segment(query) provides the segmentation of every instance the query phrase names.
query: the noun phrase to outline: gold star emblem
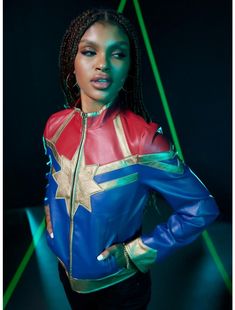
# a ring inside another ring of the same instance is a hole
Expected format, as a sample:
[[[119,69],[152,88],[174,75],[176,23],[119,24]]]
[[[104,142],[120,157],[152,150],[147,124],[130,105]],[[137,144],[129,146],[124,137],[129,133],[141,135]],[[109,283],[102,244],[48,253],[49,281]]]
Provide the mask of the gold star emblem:
[[[84,154],[82,154],[81,163],[79,168],[77,183],[75,179],[75,187],[76,185],[75,192],[74,206],[73,215],[74,215],[79,205],[81,205],[85,208],[90,212],[92,212],[91,203],[91,196],[95,194],[103,191],[103,189],[94,181],[94,177],[98,168],[98,165],[85,165],[84,156]]]
[[[53,166],[51,172],[54,179],[58,186],[56,191],[55,198],[58,199],[64,199],[65,201],[68,214],[72,217],[74,216],[79,206],[84,207],[87,211],[92,212],[91,201],[91,196],[97,193],[112,189],[129,184],[136,181],[138,178],[138,173],[135,173],[115,179],[113,179],[97,184],[94,179],[95,175],[100,175],[106,173],[132,165],[136,164],[137,160],[137,156],[129,156],[123,159],[102,165],[95,164],[91,165],[86,165],[85,162],[84,149],[81,152],[79,157],[79,148],[75,153],[71,160],[62,155],[62,156],[59,155],[53,142],[47,140],[47,146],[51,149],[55,159],[62,168],[56,172]],[[72,210],[70,209],[72,204]]]
[[[55,198],[60,199],[65,199],[67,210],[69,215],[70,213],[71,203],[73,203],[72,210],[72,218],[80,205],[90,212],[92,212],[91,203],[91,196],[104,190],[94,181],[95,174],[98,168],[98,165],[85,165],[84,155],[83,152],[81,153],[78,165],[76,168],[78,157],[77,159],[78,153],[76,152],[71,161],[62,155],[59,159],[59,163],[61,167],[61,169],[52,175],[58,185]],[[73,174],[76,173],[76,175]]]

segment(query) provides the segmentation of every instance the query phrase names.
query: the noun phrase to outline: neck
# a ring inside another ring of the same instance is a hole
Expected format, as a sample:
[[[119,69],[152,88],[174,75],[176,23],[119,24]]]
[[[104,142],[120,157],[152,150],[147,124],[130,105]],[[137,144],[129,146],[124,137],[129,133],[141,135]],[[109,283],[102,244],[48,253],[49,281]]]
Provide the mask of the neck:
[[[87,103],[81,102],[81,108],[84,113],[98,112],[99,111],[103,108],[104,104],[98,103],[97,102]]]
[[[99,112],[104,107],[108,107],[112,105],[116,100],[117,99],[112,99],[108,102],[101,102],[90,99],[92,98],[88,98],[85,96],[81,95],[81,99],[80,104],[81,102],[81,110],[85,113]]]

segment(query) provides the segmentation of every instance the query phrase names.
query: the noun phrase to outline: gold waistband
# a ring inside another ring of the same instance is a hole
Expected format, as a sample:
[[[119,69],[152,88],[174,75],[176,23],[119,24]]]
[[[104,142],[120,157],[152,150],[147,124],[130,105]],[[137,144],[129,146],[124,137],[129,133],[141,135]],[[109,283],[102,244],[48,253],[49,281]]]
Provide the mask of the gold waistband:
[[[128,268],[125,268],[116,273],[110,275],[102,278],[94,279],[77,279],[69,276],[69,275],[63,263],[59,260],[64,268],[69,279],[70,284],[72,289],[80,293],[88,293],[96,291],[110,286],[129,278],[137,273],[137,269],[132,267],[127,269]]]

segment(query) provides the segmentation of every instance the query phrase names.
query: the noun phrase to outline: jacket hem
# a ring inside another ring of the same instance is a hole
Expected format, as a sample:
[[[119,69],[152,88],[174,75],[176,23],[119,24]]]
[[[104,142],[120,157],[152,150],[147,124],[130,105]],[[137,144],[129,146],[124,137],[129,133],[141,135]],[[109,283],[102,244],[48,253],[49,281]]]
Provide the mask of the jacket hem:
[[[136,268],[128,268],[130,269],[125,268],[119,271],[118,272],[102,278],[94,279],[80,279],[74,278],[70,276],[69,275],[64,265],[61,261],[60,258],[59,260],[62,264],[63,268],[65,268],[66,273],[68,277],[72,290],[73,290],[79,293],[89,293],[97,291],[113,285],[123,281],[135,275],[138,271]]]

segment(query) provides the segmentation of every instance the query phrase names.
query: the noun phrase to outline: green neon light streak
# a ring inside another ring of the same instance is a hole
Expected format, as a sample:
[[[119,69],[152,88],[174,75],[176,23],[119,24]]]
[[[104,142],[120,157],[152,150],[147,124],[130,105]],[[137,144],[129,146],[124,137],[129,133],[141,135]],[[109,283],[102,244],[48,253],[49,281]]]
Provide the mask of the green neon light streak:
[[[138,0],[133,0],[136,12],[141,29],[148,54],[155,79],[160,95],[170,129],[175,146],[179,156],[183,160],[184,160],[183,156],[177,135],[167,100],[164,90],[156,63],[150,43],[149,39],[144,22]],[[8,286],[4,294],[3,299],[3,304],[4,310],[7,305],[22,275],[37,245],[40,239],[45,228],[45,217],[44,217],[38,229],[33,237],[33,239],[18,268],[16,272]],[[202,235],[210,253],[213,258],[216,265],[229,291],[232,292],[232,286],[231,281],[218,255],[210,237],[207,231],[204,231]],[[118,7],[117,12],[122,13],[124,9],[126,4],[126,0],[121,0]]]
[[[150,61],[153,72],[157,86],[164,109],[169,126],[172,136],[172,138],[179,156],[183,162],[184,160],[183,155],[181,149],[174,124],[170,111],[166,96],[164,90],[159,73],[154,55],[151,46],[148,34],[145,25],[142,14],[141,9],[139,5],[138,0],[133,0],[134,5],[137,16],[140,26],[145,44]],[[221,275],[230,293],[232,293],[232,286],[231,281],[226,271],[213,243],[207,231],[204,231],[202,234],[203,239],[213,259],[218,271]]]
[[[142,15],[138,0],[133,0],[134,5],[139,23],[143,37],[149,58],[153,72],[154,76],[163,106],[169,126],[173,141],[177,151],[180,159],[184,161],[183,155],[181,149],[176,131],[167,100],[159,72],[154,56],[147,31],[145,25]]]
[[[202,236],[209,250],[209,251],[214,259],[216,265],[224,281],[227,288],[232,295],[232,284],[230,279],[219,257],[217,253],[213,243],[207,231],[202,232]]]
[[[7,288],[4,294],[3,299],[3,304],[4,310],[7,305],[19,281],[36,247],[40,239],[45,228],[45,217],[44,217],[38,229],[33,237],[33,241],[32,241],[23,258],[19,266]],[[118,7],[117,12],[123,12],[124,8],[126,4],[126,0],[121,0]]]
[[[118,7],[117,11],[118,13],[122,13],[124,9],[126,4],[126,0],[121,0]]]
[[[44,217],[36,232],[33,237],[33,239],[24,256],[18,268],[15,273],[6,290],[3,297],[3,304],[4,310],[7,305],[19,281],[31,257],[40,239],[45,228],[45,217]]]
[[[16,272],[8,286],[4,294],[3,299],[3,304],[4,310],[7,305],[19,281],[36,247],[40,239],[45,228],[45,217],[44,217],[38,229],[33,237],[33,241],[32,241],[23,258]],[[118,7],[117,12],[122,13],[126,4],[126,0],[121,0]]]

